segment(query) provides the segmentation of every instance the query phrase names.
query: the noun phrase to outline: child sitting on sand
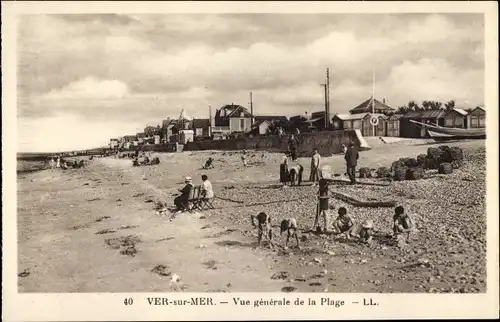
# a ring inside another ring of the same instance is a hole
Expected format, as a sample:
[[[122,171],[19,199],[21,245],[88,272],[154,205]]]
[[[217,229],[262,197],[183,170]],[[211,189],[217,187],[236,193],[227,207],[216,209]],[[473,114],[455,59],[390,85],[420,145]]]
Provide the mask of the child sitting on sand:
[[[403,206],[399,206],[395,208],[395,213],[393,217],[393,229],[394,235],[396,238],[402,234],[406,234],[406,241],[407,243],[410,239],[410,234],[412,231],[414,226],[412,220],[409,215],[405,214]]]
[[[205,163],[203,167],[203,169],[205,169],[214,168],[213,163],[213,158],[211,157],[209,157],[207,161]]]
[[[345,234],[345,235],[349,240],[349,234],[351,229],[354,225],[354,223],[350,216],[347,213],[347,209],[344,207],[340,207],[338,211],[338,216],[334,223],[334,230],[335,228],[337,234]]]
[[[371,220],[365,220],[363,223],[359,224],[355,224],[352,228],[349,234],[353,237],[358,237],[362,243],[370,243],[374,234],[373,227],[373,221]]]

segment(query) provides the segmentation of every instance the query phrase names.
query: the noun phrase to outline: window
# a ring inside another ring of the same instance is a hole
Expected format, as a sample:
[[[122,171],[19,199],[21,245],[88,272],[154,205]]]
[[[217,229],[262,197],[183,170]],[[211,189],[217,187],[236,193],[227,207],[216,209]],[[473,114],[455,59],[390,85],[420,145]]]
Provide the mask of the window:
[[[470,123],[471,121],[471,127],[475,128],[479,126],[479,120],[477,116],[472,115],[471,118]]]
[[[479,116],[478,119],[479,127],[484,127],[486,126],[485,121],[485,116]]]
[[[240,119],[240,130],[243,131],[245,130],[245,119]]]

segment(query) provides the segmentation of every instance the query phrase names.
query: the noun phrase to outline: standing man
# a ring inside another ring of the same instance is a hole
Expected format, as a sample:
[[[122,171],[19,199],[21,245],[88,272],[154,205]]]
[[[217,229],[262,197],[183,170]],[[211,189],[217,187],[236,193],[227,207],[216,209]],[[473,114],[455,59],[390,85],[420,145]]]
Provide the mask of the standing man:
[[[353,142],[350,142],[349,146],[345,154],[345,158],[347,170],[347,173],[351,182],[351,184],[356,184],[355,171],[357,165],[357,161],[359,158],[359,154]]]
[[[247,162],[247,153],[245,149],[243,149],[241,157],[244,167],[247,167],[248,163]]]
[[[310,181],[312,181],[314,187],[315,185],[316,187],[316,181],[319,180],[319,169],[321,160],[321,156],[316,148],[313,149],[313,154],[311,158],[310,177]]]
[[[298,143],[294,135],[293,134],[290,136],[289,143],[289,147],[291,154],[292,161],[296,161],[297,157],[297,149]]]
[[[285,152],[282,162],[280,165],[280,183],[285,184],[289,181],[288,161],[288,152]]]

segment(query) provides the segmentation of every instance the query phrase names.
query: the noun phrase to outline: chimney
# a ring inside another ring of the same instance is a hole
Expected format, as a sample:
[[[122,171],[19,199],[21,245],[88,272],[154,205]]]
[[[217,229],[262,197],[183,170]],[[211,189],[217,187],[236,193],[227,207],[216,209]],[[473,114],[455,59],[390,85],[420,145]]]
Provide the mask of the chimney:
[[[385,105],[386,101],[385,96],[383,99],[383,102]]]

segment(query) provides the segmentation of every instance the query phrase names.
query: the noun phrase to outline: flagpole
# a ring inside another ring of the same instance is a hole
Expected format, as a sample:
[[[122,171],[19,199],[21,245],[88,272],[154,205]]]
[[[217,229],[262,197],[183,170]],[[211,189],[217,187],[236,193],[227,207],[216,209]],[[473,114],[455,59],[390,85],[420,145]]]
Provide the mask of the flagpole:
[[[373,68],[372,73],[372,114],[375,114],[375,73]],[[375,136],[375,126],[372,125],[372,136]]]

